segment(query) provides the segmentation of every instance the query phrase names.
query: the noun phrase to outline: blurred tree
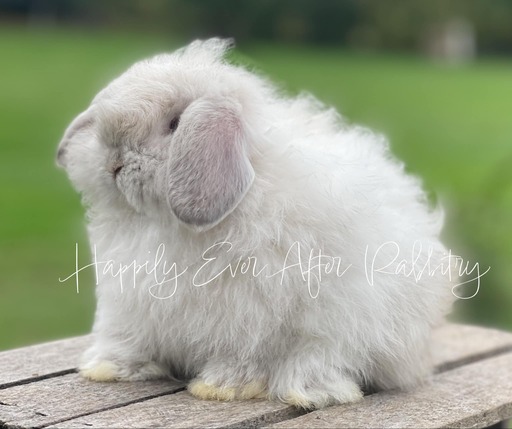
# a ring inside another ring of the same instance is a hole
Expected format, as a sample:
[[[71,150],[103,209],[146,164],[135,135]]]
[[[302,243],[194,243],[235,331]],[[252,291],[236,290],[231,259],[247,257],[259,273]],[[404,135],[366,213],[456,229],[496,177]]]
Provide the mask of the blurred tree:
[[[359,20],[354,28],[351,39],[354,44],[368,48],[400,49],[411,50],[421,47],[424,37],[429,31],[438,29],[455,19],[460,19],[472,24],[475,29],[480,52],[512,52],[512,1],[506,0],[498,0],[491,2],[484,0],[387,0],[383,1],[359,0],[357,2]]]
[[[318,43],[344,43],[349,29],[353,26],[356,19],[356,3],[351,0],[340,1],[334,0],[313,1],[309,0],[264,0],[256,1],[218,0],[214,1],[204,0],[177,0],[182,3],[193,4],[201,12],[198,16],[206,33],[227,36],[234,36],[240,39],[256,38],[261,39],[279,39],[289,41],[311,42]]]
[[[166,0],[0,0],[0,16],[35,21],[39,20],[54,22],[68,21],[99,25],[118,26],[169,33],[186,38],[216,35],[233,37],[241,41],[252,39],[344,45],[373,49],[414,50],[422,46],[424,35],[459,17],[471,24],[476,32],[479,48],[482,52],[512,52],[512,1],[507,0],[398,0]]]

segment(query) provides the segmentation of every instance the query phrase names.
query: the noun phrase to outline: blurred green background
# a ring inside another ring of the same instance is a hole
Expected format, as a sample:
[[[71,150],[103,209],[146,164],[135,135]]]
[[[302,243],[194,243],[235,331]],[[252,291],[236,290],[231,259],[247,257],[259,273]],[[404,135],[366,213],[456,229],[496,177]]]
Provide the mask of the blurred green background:
[[[159,52],[171,50],[195,38],[215,35],[236,37],[237,49],[232,60],[248,64],[276,81],[292,95],[304,89],[338,110],[351,122],[364,124],[388,135],[394,153],[405,162],[409,171],[423,178],[426,189],[447,207],[446,243],[457,253],[491,271],[483,277],[480,290],[474,298],[457,302],[455,320],[512,329],[512,263],[512,120],[512,2],[496,0],[433,1],[295,0],[192,0],[102,1],[0,0],[0,210],[0,350],[89,331],[94,309],[92,270],[81,273],[79,294],[73,281],[58,282],[75,270],[75,242],[80,246],[79,265],[90,262],[83,210],[64,173],[54,166],[55,147],[69,121],[87,106],[94,94],[134,61]]]

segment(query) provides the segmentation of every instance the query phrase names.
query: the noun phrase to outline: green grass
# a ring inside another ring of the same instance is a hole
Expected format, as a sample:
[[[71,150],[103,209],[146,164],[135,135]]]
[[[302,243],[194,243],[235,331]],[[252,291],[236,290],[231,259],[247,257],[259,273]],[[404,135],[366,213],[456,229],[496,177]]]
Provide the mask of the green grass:
[[[382,131],[390,138],[394,152],[405,161],[409,170],[423,178],[428,189],[437,193],[448,206],[448,240],[473,260],[493,267],[476,298],[459,304],[460,317],[481,323],[512,328],[510,280],[512,276],[509,260],[512,255],[512,190],[509,163],[512,159],[512,124],[509,118],[512,110],[512,61],[484,60],[467,67],[446,67],[413,57],[353,54],[333,49],[262,45],[240,47],[242,58],[274,79],[292,93],[305,89],[328,104],[336,106],[347,119]],[[82,265],[88,262],[87,246],[79,197],[72,190],[64,174],[53,166],[55,149],[65,127],[76,114],[85,108],[93,95],[113,77],[139,58],[176,47],[178,43],[163,36],[60,30],[25,29],[4,27],[0,31],[1,78],[0,83],[0,208],[0,349],[86,332],[90,329],[94,306],[92,272],[82,276],[80,294],[76,293],[74,282],[59,283],[58,279],[73,272],[75,242],[80,244]]]

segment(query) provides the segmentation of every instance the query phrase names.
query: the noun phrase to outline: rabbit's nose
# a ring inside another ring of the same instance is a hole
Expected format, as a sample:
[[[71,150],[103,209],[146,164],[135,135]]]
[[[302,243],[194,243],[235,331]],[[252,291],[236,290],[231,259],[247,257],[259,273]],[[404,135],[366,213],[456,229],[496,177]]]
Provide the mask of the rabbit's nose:
[[[123,164],[117,164],[113,167],[112,171],[112,175],[113,173],[114,181],[117,177],[117,176],[120,172],[124,166]]]

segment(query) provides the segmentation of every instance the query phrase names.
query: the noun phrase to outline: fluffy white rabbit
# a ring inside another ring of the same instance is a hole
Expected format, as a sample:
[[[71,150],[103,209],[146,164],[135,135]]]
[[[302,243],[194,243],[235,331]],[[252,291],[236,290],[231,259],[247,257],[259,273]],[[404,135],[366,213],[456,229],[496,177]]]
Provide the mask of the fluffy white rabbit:
[[[428,345],[432,327],[442,320],[452,301],[451,282],[445,269],[446,252],[439,240],[442,215],[429,207],[419,181],[405,173],[402,164],[394,160],[383,137],[362,128],[346,124],[333,109],[326,109],[312,97],[286,98],[265,79],[222,59],[231,42],[214,39],[194,42],[179,51],[138,62],[98,94],[87,109],[70,124],[58,149],[58,163],[64,167],[88,209],[88,231],[97,269],[97,307],[94,328],[94,344],[86,353],[80,374],[95,381],[134,380],[175,377],[189,381],[188,390],[198,398],[224,400],[266,397],[309,409],[361,399],[363,389],[410,388],[426,377],[430,369]]]

